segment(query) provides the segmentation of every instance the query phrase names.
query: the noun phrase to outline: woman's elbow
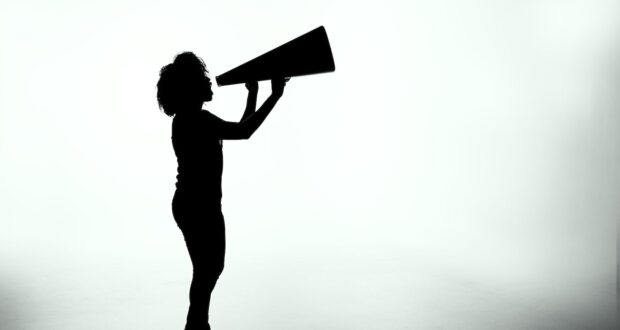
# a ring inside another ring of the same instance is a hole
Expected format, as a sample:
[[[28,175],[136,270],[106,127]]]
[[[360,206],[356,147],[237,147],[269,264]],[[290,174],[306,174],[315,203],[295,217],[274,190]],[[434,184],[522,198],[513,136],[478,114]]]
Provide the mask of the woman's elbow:
[[[241,135],[241,139],[246,140],[250,139],[253,134],[253,132],[245,132]]]
[[[249,139],[252,135],[252,132],[239,130],[239,131],[230,132],[230,134],[227,134],[227,135],[229,139],[240,140],[245,140]]]
[[[241,139],[246,140],[250,138],[253,134],[255,130],[253,130],[250,126],[244,125],[240,125],[238,133],[240,138]]]
[[[246,140],[250,138],[253,132],[252,132],[251,128],[244,125],[234,125],[236,126],[232,126],[227,129],[222,131],[222,138],[226,139],[241,140]]]

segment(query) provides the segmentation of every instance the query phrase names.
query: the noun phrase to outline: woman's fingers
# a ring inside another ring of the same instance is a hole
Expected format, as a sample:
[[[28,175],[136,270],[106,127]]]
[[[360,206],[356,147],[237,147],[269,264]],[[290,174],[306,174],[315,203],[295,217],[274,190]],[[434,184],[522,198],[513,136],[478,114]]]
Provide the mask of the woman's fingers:
[[[245,83],[246,88],[250,91],[257,91],[258,89],[258,82],[254,81],[250,81]]]
[[[272,93],[278,95],[282,95],[283,93],[284,87],[286,83],[286,82],[285,78],[282,77],[271,79]]]

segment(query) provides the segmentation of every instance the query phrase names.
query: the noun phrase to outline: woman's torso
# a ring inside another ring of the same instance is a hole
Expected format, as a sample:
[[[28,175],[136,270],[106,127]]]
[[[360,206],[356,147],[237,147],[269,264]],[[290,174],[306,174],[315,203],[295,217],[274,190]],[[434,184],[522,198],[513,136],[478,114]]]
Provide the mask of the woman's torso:
[[[221,181],[223,165],[222,143],[215,133],[217,129],[212,125],[211,114],[205,111],[198,111],[190,113],[179,113],[173,118],[172,129],[172,142],[178,165],[176,186],[178,192],[219,202],[221,198]]]

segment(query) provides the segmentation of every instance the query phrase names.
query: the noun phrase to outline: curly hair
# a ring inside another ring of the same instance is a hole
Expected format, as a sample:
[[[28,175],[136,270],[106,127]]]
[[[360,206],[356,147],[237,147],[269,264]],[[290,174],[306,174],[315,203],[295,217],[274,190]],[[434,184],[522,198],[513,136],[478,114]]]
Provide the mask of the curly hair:
[[[209,73],[203,60],[191,52],[184,52],[177,55],[172,63],[168,64],[161,68],[157,85],[157,98],[160,109],[167,115],[172,117],[190,101],[194,101],[202,98],[204,93],[205,83],[210,84]]]

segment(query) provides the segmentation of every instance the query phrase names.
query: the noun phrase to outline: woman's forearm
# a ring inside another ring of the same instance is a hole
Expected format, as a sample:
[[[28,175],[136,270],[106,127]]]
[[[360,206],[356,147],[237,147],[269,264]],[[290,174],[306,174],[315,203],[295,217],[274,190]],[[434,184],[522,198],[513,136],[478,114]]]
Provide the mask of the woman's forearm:
[[[241,122],[243,129],[245,137],[248,138],[259,128],[269,114],[273,109],[280,98],[282,96],[278,94],[271,94],[265,101],[261,107],[247,118]]]
[[[241,122],[245,120],[255,113],[256,109],[257,95],[257,91],[249,91],[245,110],[241,119]]]

